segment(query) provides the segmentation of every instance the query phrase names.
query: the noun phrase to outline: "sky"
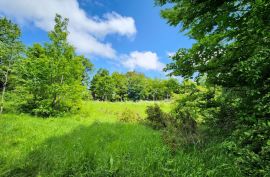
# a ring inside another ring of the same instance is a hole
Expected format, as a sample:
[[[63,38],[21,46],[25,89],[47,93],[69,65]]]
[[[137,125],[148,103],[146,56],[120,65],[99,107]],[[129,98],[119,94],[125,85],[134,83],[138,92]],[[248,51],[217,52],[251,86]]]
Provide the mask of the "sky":
[[[22,31],[22,40],[26,45],[30,46],[34,43],[41,43],[48,42],[48,31],[52,30],[54,25],[54,18],[57,13],[69,19],[69,24],[68,28],[69,34],[68,40],[75,48],[77,53],[85,55],[94,65],[96,70],[100,68],[108,69],[111,72],[117,71],[122,73],[135,70],[153,78],[164,78],[166,74],[162,70],[170,60],[169,56],[176,52],[180,48],[190,48],[194,42],[182,33],[179,32],[180,27],[174,27],[167,25],[166,20],[161,18],[160,11],[163,7],[154,6],[154,0],[59,0],[0,0],[0,16],[5,16],[19,25]]]

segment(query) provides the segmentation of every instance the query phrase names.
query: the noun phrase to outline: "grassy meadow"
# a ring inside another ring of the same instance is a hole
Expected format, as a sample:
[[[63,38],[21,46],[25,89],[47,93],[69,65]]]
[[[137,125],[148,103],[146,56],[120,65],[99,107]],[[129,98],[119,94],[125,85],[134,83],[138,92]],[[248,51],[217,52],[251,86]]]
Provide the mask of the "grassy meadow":
[[[163,142],[161,132],[152,129],[145,125],[137,123],[123,123],[118,121],[119,114],[127,109],[131,109],[144,118],[147,105],[155,104],[152,102],[120,102],[116,103],[104,102],[85,102],[82,109],[78,114],[55,118],[48,118],[44,119],[24,114],[19,115],[11,114],[5,114],[0,116],[0,176],[111,176],[219,176],[241,176],[238,170],[220,147],[219,143],[211,143],[202,148],[196,148],[192,147],[172,152],[168,146]],[[169,102],[157,102],[164,111],[169,111],[171,106]]]

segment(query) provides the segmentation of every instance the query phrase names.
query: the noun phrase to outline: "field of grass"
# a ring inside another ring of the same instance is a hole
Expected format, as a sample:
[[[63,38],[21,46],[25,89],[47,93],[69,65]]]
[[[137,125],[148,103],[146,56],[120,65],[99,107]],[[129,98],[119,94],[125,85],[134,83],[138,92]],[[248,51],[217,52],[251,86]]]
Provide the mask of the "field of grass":
[[[131,102],[119,103],[97,102],[85,102],[82,109],[79,114],[56,118],[50,118],[44,119],[27,115],[4,114],[0,118],[0,176],[91,176],[160,176],[215,176],[219,177],[226,176],[241,176],[238,169],[233,164],[233,163],[221,149],[219,144],[213,144],[201,149],[191,148],[187,150],[180,149],[176,152],[172,152],[167,145],[163,143],[161,133],[146,126],[141,124],[131,124],[119,122],[117,118],[125,109],[130,109],[137,112],[141,117],[145,117],[145,110],[147,105],[154,104],[151,102],[139,102],[135,103]],[[159,103],[164,111],[170,111],[170,104],[165,102]]]

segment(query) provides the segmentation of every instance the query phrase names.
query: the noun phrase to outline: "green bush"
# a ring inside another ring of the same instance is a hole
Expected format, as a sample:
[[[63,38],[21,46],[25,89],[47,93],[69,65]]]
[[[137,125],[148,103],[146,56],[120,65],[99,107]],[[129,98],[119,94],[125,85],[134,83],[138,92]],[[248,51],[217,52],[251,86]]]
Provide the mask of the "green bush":
[[[126,123],[134,123],[141,122],[142,120],[141,116],[137,113],[134,111],[130,109],[127,109],[127,108],[120,114],[119,119],[119,121]]]
[[[202,141],[202,137],[200,133],[198,132],[197,123],[190,115],[189,112],[182,112],[178,114],[171,118],[167,127],[163,131],[163,138],[166,144],[170,146],[173,151],[176,152],[179,148],[201,145]]]
[[[234,132],[234,139],[231,141],[225,144],[228,149],[236,156],[236,161],[244,173],[249,176],[258,176],[258,177],[262,176],[267,177],[265,176],[270,176],[270,121],[262,121],[251,127],[247,127],[244,129],[240,129]]]
[[[148,106],[146,110],[147,118],[147,120],[151,126],[155,129],[162,129],[167,127],[170,119],[171,119],[171,116],[168,114],[163,112],[159,106],[160,105],[155,104],[154,106]]]
[[[171,114],[163,112],[157,104],[153,105],[155,106],[148,106],[146,111],[147,115],[147,121],[148,119],[150,125],[155,129],[161,130],[163,134],[163,139],[166,144],[174,151],[178,151],[176,150],[181,146],[185,146],[194,145],[200,143],[201,139],[197,131],[197,123],[188,111],[183,111],[183,110],[176,112],[178,113]]]

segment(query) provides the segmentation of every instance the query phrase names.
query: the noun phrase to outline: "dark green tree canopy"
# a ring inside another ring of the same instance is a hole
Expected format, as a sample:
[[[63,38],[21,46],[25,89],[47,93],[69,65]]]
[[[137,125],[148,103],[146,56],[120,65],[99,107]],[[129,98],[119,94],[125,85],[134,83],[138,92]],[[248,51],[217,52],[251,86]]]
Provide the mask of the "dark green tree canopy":
[[[229,86],[246,85],[263,84],[263,79],[269,78],[269,62],[268,58],[270,41],[270,18],[269,14],[270,8],[270,3],[266,0],[251,1],[247,0],[238,1],[238,0],[229,1],[221,0],[208,0],[204,1],[196,0],[170,0],[168,1],[162,0],[155,1],[160,5],[168,3],[173,3],[173,7],[165,9],[161,13],[162,17],[168,20],[168,24],[176,26],[180,23],[181,31],[187,30],[189,36],[197,41],[190,50],[180,49],[175,56],[172,57],[173,63],[168,65],[166,70],[173,70],[171,74],[176,75],[182,75],[186,77],[190,77],[196,72],[208,74],[208,78],[211,82],[221,84],[225,86]],[[255,79],[259,76],[265,76],[259,79]],[[260,63],[264,63],[262,66]]]
[[[248,102],[246,110],[253,112],[264,112],[261,116],[270,115],[270,109],[265,107],[259,106],[258,101],[262,105],[267,103],[270,99],[268,95],[270,88],[269,82],[270,78],[270,18],[269,14],[270,10],[270,2],[266,0],[258,0],[254,1],[246,0],[231,0],[233,1],[217,0],[213,1],[208,0],[204,1],[196,0],[157,0],[156,4],[163,5],[167,3],[172,3],[172,7],[162,10],[161,15],[167,20],[169,24],[175,26],[180,24],[182,31],[188,31],[187,35],[197,41],[190,49],[180,49],[172,58],[172,63],[168,64],[165,70],[171,71],[170,75],[180,75],[190,79],[197,72],[199,77],[206,74],[208,83],[220,85],[224,87],[236,90],[240,90],[244,102]]]
[[[190,49],[179,49],[172,58],[172,63],[168,64],[164,71],[170,71],[170,75],[180,75],[186,78],[206,76],[206,84],[214,86],[218,85],[222,87],[222,95],[219,97],[218,102],[220,111],[211,121],[219,124],[221,129],[234,129],[233,134],[234,140],[230,142],[232,148],[237,156],[237,161],[247,176],[265,176],[269,175],[269,127],[270,107],[269,105],[270,99],[270,0],[156,0],[156,4],[161,5],[170,4],[168,8],[162,10],[161,15],[167,20],[169,24],[175,26],[179,25],[182,31],[187,32],[188,36],[196,41]]]

